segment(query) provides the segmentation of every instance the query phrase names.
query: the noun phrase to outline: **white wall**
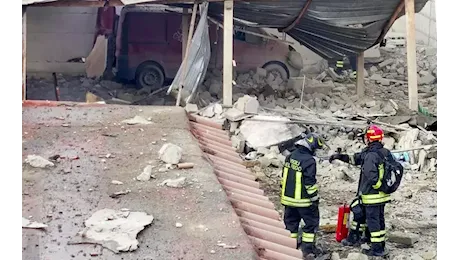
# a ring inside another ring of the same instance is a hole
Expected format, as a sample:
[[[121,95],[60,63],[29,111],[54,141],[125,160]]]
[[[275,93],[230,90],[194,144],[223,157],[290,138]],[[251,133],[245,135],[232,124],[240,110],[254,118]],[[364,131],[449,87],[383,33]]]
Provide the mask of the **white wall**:
[[[425,6],[420,12],[416,14],[416,38],[417,42],[429,46],[436,47],[437,42],[436,23],[436,19],[435,0],[428,0]],[[397,19],[388,33],[387,32],[387,37],[394,36],[405,36],[406,30],[406,20],[404,16]]]
[[[73,58],[86,57],[90,52],[92,48],[94,40],[96,28],[97,8],[87,7],[29,7],[27,10],[27,72],[50,72],[73,73],[84,72],[85,68],[83,63],[67,63],[66,61]]]

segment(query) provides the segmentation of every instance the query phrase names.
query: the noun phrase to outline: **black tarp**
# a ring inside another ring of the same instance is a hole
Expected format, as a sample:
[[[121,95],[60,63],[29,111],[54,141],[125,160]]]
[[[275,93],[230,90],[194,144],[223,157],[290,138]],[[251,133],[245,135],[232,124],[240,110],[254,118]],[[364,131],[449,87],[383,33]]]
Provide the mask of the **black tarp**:
[[[376,45],[379,37],[401,0],[312,0],[311,4],[296,26],[286,33],[325,59],[332,59],[345,56],[356,55]],[[307,0],[273,0],[269,1],[235,1],[234,6],[234,17],[254,23],[264,27],[282,29],[290,25],[298,16]],[[223,2],[212,2],[209,6],[209,15],[222,20],[223,10]],[[415,9],[418,13],[425,5],[428,0],[415,0]]]

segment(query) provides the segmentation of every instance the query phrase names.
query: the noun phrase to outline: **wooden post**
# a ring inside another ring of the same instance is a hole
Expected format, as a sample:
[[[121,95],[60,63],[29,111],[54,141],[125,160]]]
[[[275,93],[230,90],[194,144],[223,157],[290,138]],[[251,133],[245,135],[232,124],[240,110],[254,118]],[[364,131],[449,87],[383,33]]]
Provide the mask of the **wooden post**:
[[[357,95],[360,97],[364,96],[365,92],[364,85],[364,52],[362,52],[358,55],[357,60],[357,82],[356,80],[357,88]]]
[[[231,107],[233,102],[232,101],[232,95],[233,67],[233,0],[224,0],[224,20],[223,39],[224,37],[223,46],[223,107]]]
[[[417,111],[418,109],[418,96],[417,73],[416,50],[416,40],[415,17],[415,9],[414,0],[405,0],[406,22],[406,47],[408,79],[408,87],[409,105],[409,109]]]
[[[195,23],[196,15],[198,4],[199,3],[195,2],[193,8],[191,20],[190,25],[188,32],[188,35],[186,48],[185,55],[184,54],[185,59],[183,61],[184,65],[183,69],[181,73],[181,80],[179,86],[176,103],[176,107],[180,105],[181,97],[181,93],[183,88],[184,82],[186,76],[188,61],[187,57],[189,52],[190,46],[194,31],[194,27]]]
[[[185,58],[187,46],[188,33],[188,29],[190,25],[190,15],[188,12],[188,8],[183,8],[182,23],[181,29],[182,33],[182,40],[181,38],[182,44],[182,59],[184,60]]]
[[[26,36],[27,30],[26,12],[25,7],[23,7],[22,22],[22,100],[26,100],[26,52],[27,54],[26,47]]]

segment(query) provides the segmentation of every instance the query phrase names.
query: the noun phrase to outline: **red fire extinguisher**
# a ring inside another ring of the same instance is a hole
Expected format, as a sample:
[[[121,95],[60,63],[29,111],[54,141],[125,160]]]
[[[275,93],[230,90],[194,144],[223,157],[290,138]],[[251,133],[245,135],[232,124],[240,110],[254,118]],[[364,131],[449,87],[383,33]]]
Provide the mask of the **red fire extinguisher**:
[[[338,216],[338,220],[336,230],[336,242],[340,242],[348,236],[348,227],[347,227],[350,211],[350,207],[345,202],[345,204],[339,207]]]

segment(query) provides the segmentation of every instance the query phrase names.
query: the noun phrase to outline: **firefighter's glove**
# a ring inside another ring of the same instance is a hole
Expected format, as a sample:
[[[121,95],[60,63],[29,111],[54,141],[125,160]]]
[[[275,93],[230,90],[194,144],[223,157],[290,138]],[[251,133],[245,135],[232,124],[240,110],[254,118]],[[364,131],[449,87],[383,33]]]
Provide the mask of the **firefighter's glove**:
[[[337,159],[344,162],[348,163],[349,161],[349,156],[345,154],[339,154],[338,153],[331,155],[329,158],[329,162],[332,163],[332,161],[337,160]]]

